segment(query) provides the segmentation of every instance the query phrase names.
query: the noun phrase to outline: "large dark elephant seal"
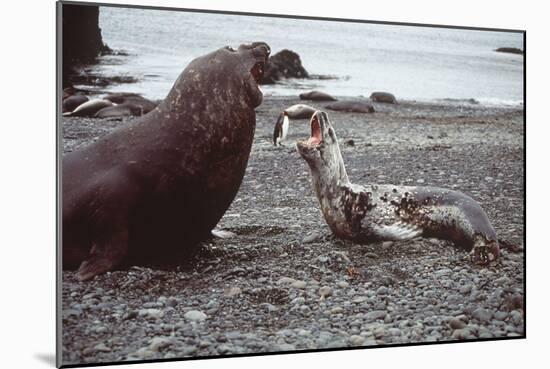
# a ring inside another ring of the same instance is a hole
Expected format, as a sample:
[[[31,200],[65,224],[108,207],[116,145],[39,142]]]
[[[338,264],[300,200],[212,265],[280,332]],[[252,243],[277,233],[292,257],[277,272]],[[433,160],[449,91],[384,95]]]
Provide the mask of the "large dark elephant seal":
[[[111,269],[127,260],[156,260],[163,256],[168,260],[187,255],[195,249],[198,242],[208,236],[235,197],[244,175],[255,131],[255,108],[262,102],[262,94],[258,87],[270,50],[266,43],[255,43],[248,45],[242,45],[237,49],[223,48],[193,60],[181,74],[163,102],[151,112],[78,151],[64,155],[62,167],[63,245],[62,249],[63,269],[78,268],[78,279],[85,280]]]
[[[471,250],[471,257],[475,262],[486,263],[497,258],[499,254],[499,243],[495,232],[486,214],[477,202],[461,192],[440,188],[369,184],[364,186],[353,184],[349,181],[334,129],[325,112],[316,112],[311,120],[311,138],[297,142],[297,150],[309,165],[314,189],[325,219],[333,233],[340,237],[361,242],[388,240],[407,240],[418,236],[435,237],[450,240],[461,247]]]

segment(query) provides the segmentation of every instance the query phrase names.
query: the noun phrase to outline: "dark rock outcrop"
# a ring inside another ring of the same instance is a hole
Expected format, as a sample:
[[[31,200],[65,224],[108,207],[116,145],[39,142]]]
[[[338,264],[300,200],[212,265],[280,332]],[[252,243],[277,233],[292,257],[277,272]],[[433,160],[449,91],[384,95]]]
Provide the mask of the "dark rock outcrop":
[[[308,78],[309,74],[302,65],[300,57],[298,54],[290,50],[285,49],[270,57],[267,63],[263,77],[260,83],[263,84],[273,84],[277,81],[283,78]]]
[[[102,40],[101,31],[99,27],[99,6],[68,4],[61,4],[62,28],[62,61],[63,69],[62,74],[64,87],[70,85],[70,77],[74,72],[75,65],[93,62],[98,55],[109,50]]]
[[[386,92],[374,92],[370,95],[370,99],[373,101],[383,103],[395,104],[398,102],[397,101],[394,95],[390,93]]]
[[[523,50],[517,48],[507,47],[500,47],[502,48],[498,48],[494,51],[499,52],[507,53],[518,54],[523,55]]]

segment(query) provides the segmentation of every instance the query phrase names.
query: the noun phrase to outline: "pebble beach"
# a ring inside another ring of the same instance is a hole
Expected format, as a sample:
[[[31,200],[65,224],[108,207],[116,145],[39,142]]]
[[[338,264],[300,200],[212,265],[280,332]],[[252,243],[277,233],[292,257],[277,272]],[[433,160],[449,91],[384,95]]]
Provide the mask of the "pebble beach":
[[[239,192],[217,227],[233,234],[231,238],[205,240],[193,260],[175,260],[173,265],[139,265],[98,276],[88,282],[78,282],[73,271],[64,271],[62,285],[62,343],[64,364],[198,357],[350,347],[372,347],[396,344],[524,337],[524,116],[522,107],[488,106],[469,101],[416,102],[403,100],[397,105],[374,103],[375,114],[344,113],[327,110],[336,131],[350,180],[359,184],[381,183],[439,186],[462,191],[477,200],[486,211],[500,239],[514,246],[502,248],[500,259],[484,268],[466,260],[467,253],[442,240],[418,238],[407,241],[359,244],[334,238],[324,220],[311,186],[308,168],[295,149],[295,141],[309,136],[309,120],[292,120],[284,148],[272,146],[273,127],[280,111],[291,105],[304,102],[297,98],[266,96],[257,111],[257,128],[247,170]],[[64,153],[90,143],[123,124],[132,124],[132,119],[61,118]],[[309,104],[323,110],[323,103]]]

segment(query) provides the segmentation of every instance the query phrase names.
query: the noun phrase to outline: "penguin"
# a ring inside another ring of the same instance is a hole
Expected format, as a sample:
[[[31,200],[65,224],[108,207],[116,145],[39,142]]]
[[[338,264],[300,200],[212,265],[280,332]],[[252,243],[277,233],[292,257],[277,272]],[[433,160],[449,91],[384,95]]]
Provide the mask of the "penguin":
[[[279,116],[277,121],[275,125],[273,136],[273,141],[275,146],[282,146],[282,142],[286,139],[289,127],[289,120],[287,112],[283,111]]]

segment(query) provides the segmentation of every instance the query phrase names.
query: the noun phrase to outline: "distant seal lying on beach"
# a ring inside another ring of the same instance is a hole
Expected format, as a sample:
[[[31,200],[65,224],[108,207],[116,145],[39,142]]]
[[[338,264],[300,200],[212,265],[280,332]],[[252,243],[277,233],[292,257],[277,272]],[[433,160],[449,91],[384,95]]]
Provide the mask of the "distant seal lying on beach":
[[[207,238],[234,198],[243,178],[253,139],[256,121],[255,108],[260,105],[263,95],[258,87],[270,50],[267,44],[258,42],[248,45],[241,45],[237,50],[223,48],[193,60],[180,75],[165,100],[154,110],[77,151],[64,155],[62,167],[62,263],[65,270],[79,267],[77,275],[81,281],[112,269],[124,261],[172,259],[191,254],[200,240]]]
[[[89,99],[87,96],[83,95],[74,95],[68,97],[63,100],[62,105],[62,112],[64,113],[71,112],[81,105],[88,101]]]
[[[154,102],[149,100],[138,94],[134,93],[129,93],[112,93],[105,96],[104,99],[111,101],[116,104],[128,107],[143,110],[141,115],[146,114],[154,109],[158,105]]]
[[[284,110],[287,114],[289,118],[294,119],[310,119],[313,114],[317,111],[317,109],[308,105],[304,104],[297,104],[289,107]]]
[[[319,91],[314,91],[316,90],[304,93],[303,93],[299,95],[299,98],[303,100],[320,101],[336,101],[337,99],[326,93]]]
[[[325,112],[316,112],[311,120],[311,138],[297,142],[298,151],[308,164],[312,177],[313,186],[325,219],[333,233],[342,238],[365,242],[387,240],[405,240],[420,236],[441,238],[453,241],[458,246],[471,250],[470,256],[474,262],[486,263],[497,258],[499,254],[499,243],[495,232],[486,214],[478,203],[463,193],[441,188],[386,185],[373,184],[362,186],[350,183],[345,168],[334,129]]]
[[[332,103],[325,106],[325,108],[330,110],[346,112],[365,113],[372,113],[375,111],[373,106],[367,103],[359,101],[337,101]]]
[[[395,104],[398,102],[397,101],[394,95],[390,93],[386,92],[373,92],[370,96],[371,100],[376,102],[385,103]]]
[[[72,112],[68,112],[63,114],[65,116],[93,116],[99,111],[104,108],[113,106],[113,103],[111,101],[103,99],[92,99],[87,101],[75,108]]]

